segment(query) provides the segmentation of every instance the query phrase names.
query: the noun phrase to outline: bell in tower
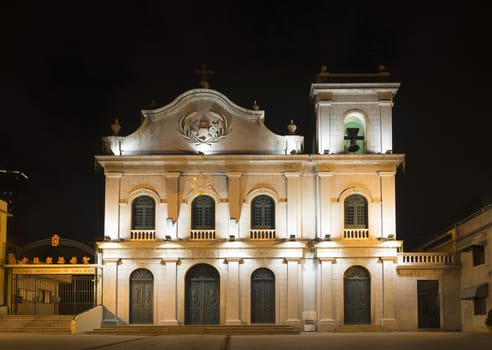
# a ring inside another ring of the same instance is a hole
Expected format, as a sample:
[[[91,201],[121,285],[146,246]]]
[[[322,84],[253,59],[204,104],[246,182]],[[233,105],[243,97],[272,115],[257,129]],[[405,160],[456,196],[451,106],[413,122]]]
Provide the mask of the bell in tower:
[[[360,147],[357,143],[357,140],[364,139],[362,136],[358,136],[359,130],[359,128],[347,128],[346,131],[347,131],[347,135],[345,136],[345,140],[349,140],[350,142],[349,146],[347,148],[349,152],[353,153],[358,151]]]

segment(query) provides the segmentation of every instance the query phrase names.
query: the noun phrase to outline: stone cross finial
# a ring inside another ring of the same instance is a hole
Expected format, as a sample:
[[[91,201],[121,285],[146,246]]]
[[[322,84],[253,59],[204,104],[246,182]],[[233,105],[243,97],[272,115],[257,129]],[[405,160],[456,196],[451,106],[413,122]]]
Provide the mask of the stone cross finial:
[[[207,75],[212,74],[214,74],[214,71],[209,69],[207,69],[207,65],[206,64],[202,64],[201,69],[197,70],[194,71],[194,73],[201,76],[200,86],[205,89],[209,88],[209,84],[207,81]]]

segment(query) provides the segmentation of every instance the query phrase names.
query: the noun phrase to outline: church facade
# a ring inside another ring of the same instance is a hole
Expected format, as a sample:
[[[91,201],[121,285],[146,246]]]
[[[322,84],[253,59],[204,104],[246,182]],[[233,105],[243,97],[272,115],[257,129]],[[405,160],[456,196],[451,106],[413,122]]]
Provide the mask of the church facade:
[[[304,138],[295,133],[295,125],[289,124],[287,136],[274,134],[264,124],[265,112],[256,107],[249,109],[238,106],[218,91],[206,88],[187,91],[164,107],[143,111],[142,125],[129,136],[119,136],[116,124],[114,134],[103,138],[104,154],[95,157],[105,174],[105,239],[97,243],[102,267],[102,300],[105,323],[171,325],[218,324],[222,325],[291,324],[307,331],[333,331],[336,327],[353,326],[382,327],[387,330],[414,330],[420,328],[460,330],[459,269],[451,252],[404,252],[396,230],[395,178],[404,161],[405,155],[392,153],[392,106],[400,84],[388,82],[370,83],[313,83],[310,91],[315,121],[315,145],[312,153],[304,153]]]

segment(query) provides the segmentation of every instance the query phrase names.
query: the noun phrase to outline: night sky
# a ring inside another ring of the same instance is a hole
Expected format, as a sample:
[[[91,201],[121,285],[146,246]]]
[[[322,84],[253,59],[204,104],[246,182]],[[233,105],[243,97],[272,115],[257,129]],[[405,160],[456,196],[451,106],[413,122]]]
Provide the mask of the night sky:
[[[265,123],[274,133],[285,134],[289,119],[293,119],[298,126],[297,133],[305,136],[307,153],[311,152],[313,114],[309,102],[310,85],[324,63],[332,73],[377,72],[378,65],[384,64],[395,82],[401,82],[393,111],[393,152],[406,154],[406,167],[397,174],[397,234],[408,250],[492,201],[492,168],[489,153],[492,130],[491,93],[492,70],[489,52],[492,32],[490,28],[491,6],[453,5],[449,3],[409,2],[407,8],[394,1],[362,2],[255,1],[214,3],[194,2],[140,1],[133,3],[67,1],[63,2],[11,2],[0,10],[1,62],[0,98],[1,104],[0,169],[20,170],[29,176],[18,202],[17,213],[9,232],[22,242],[48,238],[55,233],[62,237],[90,242],[103,236],[103,172],[95,169],[94,155],[101,153],[101,137],[109,134],[113,117],[119,117],[123,136],[132,132],[140,125],[141,109],[166,105],[184,91],[198,87],[199,77],[193,73],[203,62],[216,72],[209,77],[210,87],[224,94],[236,104],[250,108],[254,99],[265,112]]]

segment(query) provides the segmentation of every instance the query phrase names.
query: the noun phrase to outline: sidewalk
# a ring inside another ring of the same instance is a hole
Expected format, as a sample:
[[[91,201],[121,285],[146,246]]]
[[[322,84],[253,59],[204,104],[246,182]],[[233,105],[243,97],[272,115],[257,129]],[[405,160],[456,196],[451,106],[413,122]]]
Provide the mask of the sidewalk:
[[[276,335],[248,336],[231,336],[228,343],[226,337],[218,335],[195,335],[151,336],[141,337],[137,336],[93,335],[54,335],[17,333],[13,334],[0,334],[1,349],[10,350],[111,350],[134,349],[157,350],[257,350],[299,350],[351,350],[360,348],[366,350],[461,350],[469,348],[476,350],[492,350],[492,333],[430,332],[390,332],[388,333],[303,333],[296,335],[280,336]]]

